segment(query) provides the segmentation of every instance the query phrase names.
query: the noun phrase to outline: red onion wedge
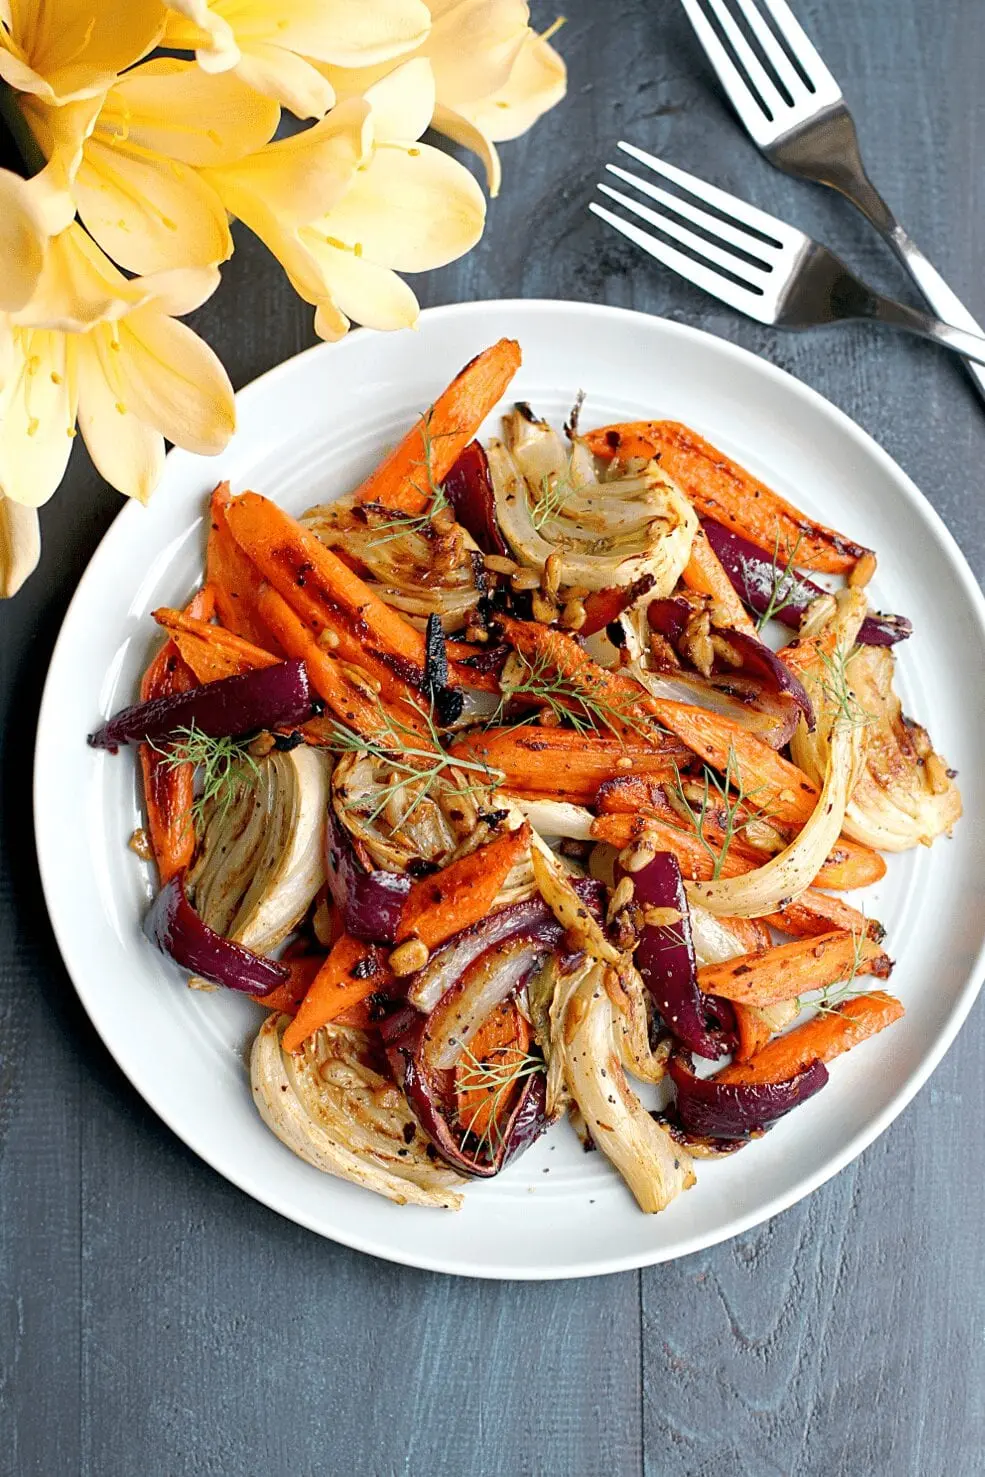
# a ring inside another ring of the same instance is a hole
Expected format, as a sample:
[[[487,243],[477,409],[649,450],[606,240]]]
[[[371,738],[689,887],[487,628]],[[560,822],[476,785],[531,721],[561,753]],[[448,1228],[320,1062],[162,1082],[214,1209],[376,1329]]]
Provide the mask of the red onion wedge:
[[[487,1140],[476,1140],[455,1117],[455,1070],[474,1035],[496,1006],[513,995],[552,951],[552,945],[534,937],[507,939],[484,951],[445,992],[427,1020],[412,1051],[407,1052],[402,1084],[410,1106],[446,1161],[459,1171],[474,1177],[491,1177],[547,1126],[543,1071],[528,1072],[517,1080],[517,1099],[506,1124]],[[531,1096],[533,1082],[539,1078],[542,1085],[539,1095]]]
[[[471,927],[457,934],[432,955],[428,963],[409,980],[408,1000],[422,1011],[431,1012],[444,994],[473,962],[488,949],[504,941],[521,937],[536,940],[552,947],[559,946],[565,933],[541,897],[534,897],[498,910]],[[600,912],[602,887],[593,879],[577,879],[574,885],[582,900],[596,913]]]
[[[672,853],[660,852],[642,869],[632,874],[636,902],[643,908],[665,908],[680,915],[672,924],[644,927],[635,952],[635,963],[669,1032],[692,1053],[712,1060],[734,1050],[737,1043],[734,1013],[729,1002],[702,994],[697,982],[697,968],[686,895],[678,861]]]
[[[343,918],[346,931],[355,938],[389,944],[394,941],[404,900],[411,886],[411,877],[382,870],[367,870],[359,860],[348,834],[328,805],[325,838],[326,874],[331,895]]]
[[[177,731],[193,727],[206,736],[217,738],[243,735],[257,730],[300,724],[309,718],[313,712],[312,692],[304,662],[293,660],[205,684],[188,691],[157,698],[123,709],[88,738],[89,746],[116,751],[120,744],[166,741]]]
[[[763,616],[778,593],[783,603],[773,610],[774,618],[797,631],[806,608],[824,592],[820,586],[792,568],[786,573],[786,560],[781,560],[779,570],[765,553],[752,543],[713,520],[701,519],[702,526],[713,549],[737,593],[750,610]],[[907,618],[895,615],[873,614],[865,619],[858,633],[858,643],[865,645],[891,645],[912,635],[912,624]]]
[[[764,691],[778,698],[789,698],[801,712],[810,732],[815,728],[815,718],[811,700],[799,678],[789,669],[769,646],[754,636],[729,628],[721,633],[727,642],[743,658],[742,673],[756,677],[761,681]]]
[[[484,553],[508,556],[510,552],[499,528],[496,516],[494,491],[485,450],[478,441],[473,440],[464,449],[445,479],[443,489],[452,507],[456,519],[471,535]]]
[[[676,1090],[676,1110],[679,1121],[686,1131],[695,1135],[732,1140],[746,1138],[754,1131],[763,1129],[818,1092],[828,1080],[828,1072],[823,1062],[818,1060],[808,1064],[788,1079],[768,1084],[732,1084],[717,1082],[714,1077],[701,1079],[696,1076],[686,1055],[675,1051],[669,1060],[668,1071]]]
[[[287,981],[290,974],[288,967],[229,940],[208,927],[194,910],[185,893],[183,874],[177,874],[159,891],[144,919],[143,930],[149,940],[184,969],[211,982],[237,991],[262,997]]]

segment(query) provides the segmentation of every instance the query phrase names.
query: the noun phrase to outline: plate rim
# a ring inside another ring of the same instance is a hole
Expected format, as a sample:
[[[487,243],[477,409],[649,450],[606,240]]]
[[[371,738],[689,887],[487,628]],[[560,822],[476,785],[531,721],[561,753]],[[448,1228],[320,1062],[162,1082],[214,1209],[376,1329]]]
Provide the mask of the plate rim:
[[[84,968],[76,969],[66,925],[58,916],[57,895],[47,865],[40,772],[43,742],[54,704],[54,673],[77,606],[85,596],[106,550],[122,538],[144,508],[132,502],[119,510],[91,555],[66,608],[49,661],[35,731],[32,789],[35,846],[45,905],[63,965],[94,1029],[131,1086],[180,1141],[236,1188],[284,1218],[329,1240],[385,1261],[448,1275],[507,1281],[549,1281],[614,1274],[678,1260],[737,1237],[799,1203],[848,1166],[888,1128],[924,1086],[955,1041],[985,981],[985,936],[976,952],[966,982],[955,997],[946,1022],[923,1058],[884,1106],[818,1169],[748,1212],[730,1219],[726,1229],[711,1234],[695,1232],[670,1252],[657,1246],[651,1256],[638,1251],[585,1263],[575,1261],[548,1268],[523,1265],[509,1269],[466,1260],[448,1266],[438,1258],[404,1253],[400,1243],[384,1243],[368,1234],[353,1233],[344,1221],[329,1232],[301,1207],[289,1206],[243,1172],[226,1168],[193,1131],[175,1126],[168,1105],[157,1091],[140,1086],[109,1039],[87,997]],[[901,466],[863,427],[822,393],[759,354],[707,330],[636,309],[574,300],[523,297],[482,299],[422,309],[421,322],[493,313],[566,314],[660,324],[670,336],[711,342],[718,353],[741,364],[755,364],[757,372],[791,389],[814,410],[833,420],[838,430],[881,464],[905,502],[917,506],[932,523],[974,613],[980,641],[985,648],[985,597],[962,550],[938,511]],[[345,353],[347,344],[384,336],[361,327],[336,344],[319,342],[277,363],[235,392],[238,422],[252,399],[311,356]],[[167,458],[202,460],[175,448]]]

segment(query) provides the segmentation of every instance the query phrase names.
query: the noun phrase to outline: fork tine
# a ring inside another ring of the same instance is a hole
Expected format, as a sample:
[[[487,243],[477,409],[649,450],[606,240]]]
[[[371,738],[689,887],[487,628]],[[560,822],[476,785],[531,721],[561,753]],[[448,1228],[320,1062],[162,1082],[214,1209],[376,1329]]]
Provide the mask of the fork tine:
[[[739,259],[731,252],[721,248],[690,231],[671,217],[660,213],[601,182],[597,187],[605,194],[639,217],[722,269],[739,277],[750,287],[762,287],[756,280],[757,268]],[[773,267],[764,263],[761,270],[770,271]]]
[[[592,201],[588,204],[590,211],[637,245],[643,250],[693,284],[738,310],[762,322],[769,322],[773,319],[766,311],[765,299],[750,288],[743,288],[709,268],[649,235],[643,230]]]
[[[734,0],[781,82],[792,99],[796,100],[805,90],[805,84],[801,76],[796,70],[764,19],[755,0]]]
[[[756,143],[764,147],[774,135],[775,130],[761,103],[751,91],[746,79],[738,69],[716,34],[698,0],[680,0],[700,42],[737,114]]]
[[[766,254],[772,249],[759,239],[703,211],[682,198],[671,194],[659,187],[615,165],[607,164],[607,170],[652,199],[704,229],[720,239],[727,241],[740,250],[759,259],[764,267],[771,267]]]
[[[733,49],[746,76],[747,82],[757,93],[774,121],[780,118],[790,105],[782,96],[738,26],[734,17],[722,0],[707,0],[708,5],[714,14]]]
[[[842,96],[837,82],[798,21],[786,0],[763,0],[790,51],[809,78],[816,94],[820,95],[821,101],[836,100]]]
[[[778,219],[719,188],[659,159],[643,150],[624,141],[619,141],[618,147],[639,162],[687,190],[698,199],[718,210],[734,221],[752,228],[780,246],[800,246],[804,239],[802,233]]]

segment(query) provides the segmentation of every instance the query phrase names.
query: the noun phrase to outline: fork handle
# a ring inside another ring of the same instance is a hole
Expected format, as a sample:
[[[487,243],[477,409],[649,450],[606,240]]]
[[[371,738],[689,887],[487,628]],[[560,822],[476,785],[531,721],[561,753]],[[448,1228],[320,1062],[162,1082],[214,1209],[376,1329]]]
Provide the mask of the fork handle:
[[[845,196],[883,236],[906,269],[926,301],[950,332],[963,330],[981,339],[985,332],[932,264],[907,234],[873,184],[864,167],[853,124],[847,110],[839,109],[832,123],[832,137],[838,143],[823,161],[823,169],[817,170],[817,160],[812,159],[810,169],[796,171],[808,177],[818,177]],[[912,326],[911,330],[945,343],[967,357],[965,366],[981,397],[985,401],[985,373],[976,354],[921,328]]]
[[[985,338],[980,331],[971,332],[963,328],[943,321],[914,308],[870,291],[866,302],[849,315],[894,326],[934,342],[959,354],[971,362],[966,366],[985,397],[985,370],[978,366],[985,366]]]

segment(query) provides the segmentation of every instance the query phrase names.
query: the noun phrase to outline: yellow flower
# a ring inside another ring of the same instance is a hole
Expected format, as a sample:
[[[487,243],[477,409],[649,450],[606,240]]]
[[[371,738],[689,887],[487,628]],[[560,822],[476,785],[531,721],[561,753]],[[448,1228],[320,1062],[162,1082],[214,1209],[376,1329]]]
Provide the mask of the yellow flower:
[[[389,60],[416,47],[429,31],[430,15],[421,0],[299,0],[172,0],[164,40],[168,46],[195,50],[200,66],[214,72],[235,68],[241,78],[301,117],[321,118],[335,102],[332,86],[308,59],[344,66],[363,66]]]
[[[198,453],[211,454],[223,449],[236,425],[233,396],[227,375],[211,349],[174,316],[190,312],[209,297],[220,280],[216,268],[188,268],[127,280],[77,224],[51,242],[36,292],[27,307],[7,317],[10,362],[0,402],[0,493],[29,508],[47,501],[63,477],[77,421],[96,469],[119,491],[146,501],[161,475],[165,438]]]
[[[566,94],[565,64],[547,41],[529,28],[529,7],[524,0],[425,0],[433,18],[430,33],[414,54],[429,59],[434,73],[436,97],[431,126],[479,155],[485,165],[490,193],[495,197],[500,187],[501,167],[495,143],[519,136]],[[340,98],[360,94],[393,70],[393,62],[354,70],[318,64]]]
[[[278,257],[299,294],[316,307],[315,330],[330,341],[345,335],[351,318],[380,330],[413,325],[420,311],[414,293],[396,274],[440,267],[470,249],[482,234],[485,211],[483,194],[466,168],[437,149],[415,142],[427,126],[434,108],[434,82],[429,62],[419,59],[404,64],[360,97],[341,103],[313,129],[260,151],[272,162],[285,145],[298,150],[310,135],[322,129],[339,143],[331,196],[314,216],[298,187],[271,186],[258,171],[258,155],[228,169],[205,171],[229,210],[246,222]]]
[[[115,80],[118,73],[151,51],[161,37],[165,16],[162,0],[0,0],[0,77],[21,93],[29,93],[59,104],[104,92]]]
[[[29,182],[6,170],[0,170],[0,262],[4,263],[0,278],[0,310],[15,310],[24,306],[34,291],[44,265],[48,237],[40,211]]]
[[[0,599],[14,596],[37,565],[40,555],[40,536],[38,515],[35,509],[25,507],[0,495]]]
[[[208,75],[191,62],[159,57],[127,72],[106,94],[95,116],[81,116],[82,104],[60,109],[35,99],[21,106],[43,153],[53,162],[60,161],[85,226],[108,254],[129,272],[148,273],[184,265],[210,265],[227,259],[233,250],[226,212],[220,199],[198,172],[199,166],[228,164],[262,147],[274,134],[280,115],[279,107],[232,74]]]

